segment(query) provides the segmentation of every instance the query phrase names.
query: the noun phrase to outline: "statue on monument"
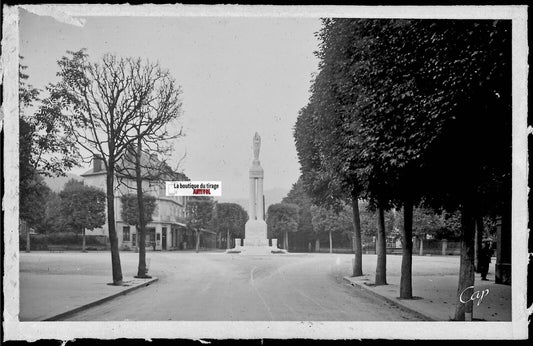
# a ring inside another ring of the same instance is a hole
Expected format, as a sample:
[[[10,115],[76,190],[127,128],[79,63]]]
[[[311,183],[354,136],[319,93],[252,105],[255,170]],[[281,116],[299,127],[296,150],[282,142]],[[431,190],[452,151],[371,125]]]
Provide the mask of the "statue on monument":
[[[256,132],[253,139],[253,145],[254,161],[258,161],[259,159],[260,146],[261,144],[261,139],[257,132]]]

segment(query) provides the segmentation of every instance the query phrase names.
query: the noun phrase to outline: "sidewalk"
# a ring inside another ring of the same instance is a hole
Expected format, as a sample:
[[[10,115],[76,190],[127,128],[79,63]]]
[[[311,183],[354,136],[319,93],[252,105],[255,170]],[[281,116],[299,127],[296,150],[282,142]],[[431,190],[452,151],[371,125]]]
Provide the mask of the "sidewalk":
[[[387,285],[379,286],[373,286],[375,273],[367,271],[366,275],[359,277],[344,277],[345,281],[363,288],[385,300],[421,314],[429,320],[442,321],[448,321],[454,317],[455,312],[458,281],[458,275],[443,274],[418,266],[413,260],[413,274],[412,283],[414,300],[399,299],[400,285],[400,274],[387,275]],[[480,281],[480,274],[476,274],[474,291],[490,290],[481,300],[474,301],[473,319],[489,321],[511,321],[511,286],[507,285],[495,284],[494,279],[494,260],[487,276],[488,281]],[[473,294],[472,289],[463,296],[467,299]],[[393,256],[386,256],[388,260]],[[426,269],[421,272],[421,268]]]
[[[77,275],[50,275],[21,273],[20,280],[20,312],[19,317],[20,321],[51,320],[60,320],[63,314],[70,313],[102,303],[117,296],[150,284],[158,280],[157,278],[147,279],[124,278],[124,286],[107,285],[111,281],[109,276]],[[40,290],[30,289],[35,286],[39,286]]]
[[[21,269],[19,273],[19,296],[20,304],[19,321],[28,321],[59,320],[64,313],[99,304],[114,297],[151,284],[158,280],[157,276],[150,279],[138,279],[125,275],[123,279],[124,285],[120,286],[109,285],[112,281],[108,256],[95,253],[87,253],[81,254],[76,252],[55,254],[33,252],[28,254],[21,254]],[[123,265],[123,273],[136,273],[136,254],[121,254]]]

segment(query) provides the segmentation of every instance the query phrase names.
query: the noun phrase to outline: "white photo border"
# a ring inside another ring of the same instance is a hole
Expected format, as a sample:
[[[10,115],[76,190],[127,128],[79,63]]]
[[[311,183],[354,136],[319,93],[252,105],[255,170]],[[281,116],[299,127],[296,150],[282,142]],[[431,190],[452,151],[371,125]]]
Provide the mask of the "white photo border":
[[[528,172],[527,149],[527,79],[528,73],[527,6],[278,6],[202,5],[21,5],[17,6],[4,6],[2,54],[1,64],[4,84],[4,100],[1,120],[4,126],[4,170],[5,186],[3,199],[5,252],[4,257],[4,340],[19,340],[97,338],[103,339],[128,338],[155,339],[163,338],[196,339],[256,339],[260,338],[363,339],[527,339],[528,313],[526,308],[528,245],[527,176]],[[118,322],[19,322],[18,317],[19,311],[18,168],[18,126],[19,7],[35,14],[53,16],[58,20],[75,25],[84,25],[80,17],[111,16],[264,17],[291,17],[295,18],[318,17],[402,18],[453,19],[512,19],[512,113],[513,119],[512,138],[512,279],[512,322],[305,322],[194,322],[190,321]]]

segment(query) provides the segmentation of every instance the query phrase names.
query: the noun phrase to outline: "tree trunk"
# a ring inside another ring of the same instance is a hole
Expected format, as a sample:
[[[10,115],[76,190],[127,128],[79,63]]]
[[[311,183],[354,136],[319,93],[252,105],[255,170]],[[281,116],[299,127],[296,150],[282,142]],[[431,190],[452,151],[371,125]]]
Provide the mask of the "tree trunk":
[[[315,250],[316,252],[320,252],[320,240],[321,239],[317,238],[315,244]]]
[[[413,203],[409,200],[404,200],[404,218],[402,250],[401,278],[400,285],[400,298],[407,299],[412,299],[412,246],[413,248],[412,239],[413,208]]]
[[[352,277],[363,276],[362,267],[362,240],[361,233],[360,216],[358,204],[358,196],[353,193],[352,197],[353,223],[354,221],[354,252],[355,256]]]
[[[377,258],[377,263],[375,277],[375,285],[387,285],[386,276],[386,236],[385,231],[384,210],[381,206],[378,210],[378,227],[376,248]]]
[[[227,230],[226,245],[227,249],[230,249],[230,236],[229,227]]]
[[[196,253],[200,252],[199,251],[200,241],[200,232],[199,229],[196,233]]]
[[[475,219],[469,203],[464,203],[461,214],[461,231],[462,235],[461,248],[460,265],[459,280],[457,292],[457,297],[455,315],[455,320],[458,321],[472,320],[473,306],[473,301],[469,299],[472,293],[472,288],[474,285],[475,274],[474,267],[474,257]]]
[[[137,146],[135,156],[135,165],[136,181],[137,197],[138,209],[139,213],[138,218],[138,223],[140,226],[138,227],[139,233],[139,258],[137,278],[150,278],[147,274],[146,259],[145,237],[146,231],[146,224],[143,199],[142,181],[141,168],[141,141],[140,137],[137,141]]]
[[[332,248],[332,232],[331,230],[327,233],[329,233],[329,252],[330,254],[333,253]]]
[[[108,160],[106,180],[107,211],[108,231],[109,235],[112,269],[113,285],[121,285],[123,278],[121,268],[120,258],[118,246],[118,239],[115,226],[114,190],[114,157],[110,155]],[[113,153],[113,150],[109,151]]]
[[[475,242],[474,246],[475,258],[474,265],[476,273],[480,273],[479,267],[480,255],[482,246],[483,232],[484,234],[483,225],[483,218],[481,217],[476,217],[475,230]]]
[[[31,249],[30,232],[29,226],[25,225],[26,233],[26,252],[29,253],[30,253]]]
[[[82,252],[86,252],[86,241],[85,232],[85,228],[82,228]]]
[[[288,246],[289,248],[288,239],[288,232],[286,229],[284,236],[284,241],[285,247],[284,245],[285,250],[289,251],[287,250],[289,250]]]
[[[424,248],[424,242],[425,234],[421,234],[423,235],[420,235],[420,239],[419,252],[419,256],[423,256]]]

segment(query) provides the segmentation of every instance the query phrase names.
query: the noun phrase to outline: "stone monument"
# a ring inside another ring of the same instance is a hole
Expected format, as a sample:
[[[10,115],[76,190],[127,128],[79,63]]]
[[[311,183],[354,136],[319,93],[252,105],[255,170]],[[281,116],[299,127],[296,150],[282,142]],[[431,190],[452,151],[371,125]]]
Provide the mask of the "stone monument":
[[[249,196],[248,213],[249,219],[245,225],[245,236],[243,246],[240,246],[240,239],[236,239],[236,248],[227,251],[233,253],[239,252],[245,254],[259,254],[282,253],[287,252],[276,247],[276,242],[273,238],[273,246],[269,246],[267,235],[267,225],[265,221],[263,198],[263,185],[264,171],[260,164],[259,157],[261,143],[261,139],[257,132],[256,132],[253,138],[253,150],[254,158],[249,173]]]

